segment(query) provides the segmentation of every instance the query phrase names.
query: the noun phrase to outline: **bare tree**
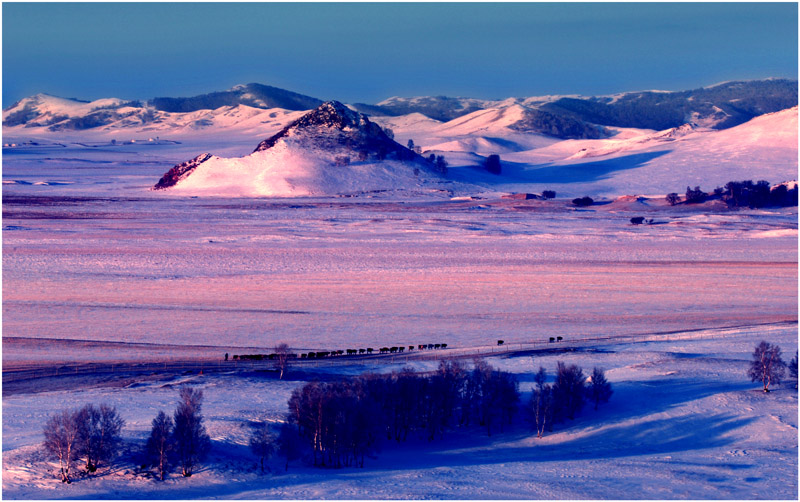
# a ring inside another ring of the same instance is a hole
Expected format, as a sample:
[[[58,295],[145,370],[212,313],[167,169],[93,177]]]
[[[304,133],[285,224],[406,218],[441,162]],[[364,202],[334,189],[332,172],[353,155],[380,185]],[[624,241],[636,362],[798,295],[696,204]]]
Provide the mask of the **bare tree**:
[[[121,441],[121,431],[125,423],[114,408],[102,403],[99,408],[90,403],[79,410],[76,416],[78,431],[78,454],[86,457],[86,471],[95,473],[101,461],[110,461],[118,452]]]
[[[153,419],[151,433],[146,446],[148,460],[154,465],[158,466],[160,480],[164,481],[165,473],[169,464],[169,455],[174,450],[173,435],[173,419],[161,410],[158,415]]]
[[[260,426],[254,429],[249,440],[249,446],[252,452],[260,459],[261,473],[265,473],[264,462],[267,459],[275,452],[276,447],[274,438],[266,424],[260,424]]]
[[[798,387],[798,350],[795,355],[789,364],[789,370],[791,379],[794,381],[796,390]]]
[[[608,401],[613,392],[610,383],[605,379],[604,371],[596,367],[595,367],[590,378],[591,381],[588,390],[589,398],[594,402],[596,411],[600,402],[604,403]]]
[[[585,377],[581,368],[576,365],[567,366],[562,362],[558,361],[557,365],[556,378],[553,387],[554,409],[554,416],[555,420],[560,421],[566,418],[573,419],[578,412],[580,412],[584,404],[585,394]]]
[[[285,459],[285,470],[288,471],[289,462],[300,457],[302,452],[302,440],[296,426],[285,421],[280,427],[278,439],[278,451]]]
[[[279,379],[283,379],[282,378],[289,365],[290,360],[294,355],[286,343],[280,343],[275,347],[274,351],[276,355],[276,364],[280,372]]]
[[[481,359],[475,359],[473,369],[468,378],[465,389],[465,400],[469,403],[473,418],[481,425],[486,427],[487,434],[491,436],[493,425],[499,421],[502,428],[504,422],[510,422],[519,400],[518,382],[511,374],[498,371]]]
[[[174,415],[174,425],[173,434],[176,451],[181,467],[183,477],[191,477],[194,466],[204,458],[210,446],[210,439],[203,424],[203,418],[201,412],[201,408],[203,397],[203,391],[184,386],[180,391],[180,401]]]
[[[748,374],[752,382],[761,381],[765,392],[769,392],[769,387],[771,383],[779,384],[784,374],[786,365],[781,358],[781,349],[776,345],[772,345],[765,341],[761,341],[755,349]]]
[[[547,379],[546,370],[541,366],[534,378],[535,385],[531,400],[531,413],[538,438],[542,438],[546,427],[550,426],[551,422],[553,403],[553,396],[551,386],[546,384]]]
[[[43,445],[47,453],[53,458],[59,459],[60,467],[60,475],[63,483],[71,483],[70,472],[72,466],[77,457],[78,426],[76,418],[78,411],[63,410],[56,413],[49,418],[44,427],[43,431],[45,439]]]

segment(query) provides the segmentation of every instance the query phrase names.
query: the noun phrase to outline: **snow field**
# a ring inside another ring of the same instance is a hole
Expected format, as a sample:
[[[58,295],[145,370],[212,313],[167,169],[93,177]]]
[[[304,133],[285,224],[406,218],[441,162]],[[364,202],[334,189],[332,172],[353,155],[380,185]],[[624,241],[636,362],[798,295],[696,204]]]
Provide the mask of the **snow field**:
[[[364,469],[319,470],[294,462],[286,473],[279,458],[270,462],[272,473],[261,477],[246,444],[251,422],[280,420],[292,389],[303,384],[289,374],[284,382],[269,376],[187,376],[175,380],[135,385],[125,389],[97,389],[10,396],[3,401],[4,455],[3,490],[5,498],[208,498],[506,498],[590,499],[605,498],[794,499],[797,493],[797,392],[782,385],[766,396],[744,376],[751,351],[761,336],[782,346],[786,358],[796,347],[796,327],[782,327],[731,330],[722,336],[698,333],[695,340],[604,346],[601,350],[488,358],[489,363],[518,376],[525,403],[537,368],[543,365],[552,376],[556,361],[579,364],[587,374],[595,364],[603,368],[615,391],[610,402],[595,411],[588,405],[577,419],[557,426],[541,440],[532,434],[521,415],[511,430],[487,438],[480,429],[458,430],[436,442],[414,439],[403,445],[385,442],[375,458],[369,458]],[[175,406],[179,384],[198,385],[205,393],[204,415],[214,444],[209,461],[189,480],[174,474],[164,483],[142,478],[129,463],[94,478],[82,479],[68,486],[60,484],[37,450],[41,425],[51,410],[84,402],[110,402],[126,420],[125,438],[132,443],[143,443],[151,421],[159,409],[171,410]],[[424,362],[415,369],[430,369],[431,362]],[[387,372],[393,366],[374,368]]]
[[[7,203],[4,239],[4,336],[191,345],[270,347],[289,338],[299,348],[320,350],[447,342],[452,348],[481,345],[500,337],[510,343],[547,340],[553,333],[575,338],[783,321],[796,318],[796,210],[701,215],[654,210],[660,225],[634,227],[628,222],[632,213],[616,210],[541,212],[515,210],[517,202],[375,203],[228,201],[222,200],[79,200],[53,204]],[[38,355],[10,348],[9,356],[39,359]],[[355,347],[335,347],[344,339]],[[479,220],[473,211],[484,204]]]
[[[452,166],[447,180],[382,192],[361,191],[356,165],[341,178],[308,169],[309,177],[290,189],[298,195],[313,181],[324,191],[347,189],[354,197],[239,198],[171,196],[147,191],[169,167],[205,151],[229,158],[249,153],[257,141],[279,130],[292,116],[250,117],[247,129],[167,124],[161,136],[180,141],[110,145],[111,138],[129,139],[134,130],[53,134],[31,130],[4,131],[4,141],[21,142],[40,132],[47,145],[3,149],[3,365],[175,358],[217,358],[236,347],[269,348],[282,341],[306,350],[444,342],[455,350],[506,341],[511,347],[561,334],[572,343],[587,337],[681,331],[681,341],[599,344],[591,350],[489,358],[493,365],[519,375],[524,404],[539,364],[552,372],[557,361],[604,368],[616,391],[610,402],[536,440],[521,417],[508,433],[487,438],[478,430],[458,430],[437,443],[386,444],[364,469],[318,470],[295,463],[286,474],[276,459],[270,476],[260,476],[246,446],[250,422],[280,419],[290,392],[304,380],[277,381],[269,375],[185,375],[176,379],[147,379],[121,387],[82,387],[3,396],[3,497],[11,499],[89,498],[361,498],[734,499],[797,499],[797,392],[781,386],[767,396],[745,377],[747,359],[760,339],[781,345],[788,361],[797,346],[797,209],[727,211],[717,207],[669,207],[655,199],[624,198],[585,210],[573,210],[567,200],[574,196],[664,194],[691,184],[707,190],[733,179],[767,179],[774,183],[797,177],[796,108],[724,131],[694,131],[669,142],[638,142],[653,131],[623,131],[615,137],[615,152],[568,160],[582,149],[605,148],[610,142],[578,144],[510,133],[488,119],[458,131],[459,136],[437,136],[440,122],[396,118],[396,138],[458,151],[444,153]],[[206,395],[205,414],[214,445],[209,463],[189,480],[174,476],[163,484],[144,477],[130,460],[70,486],[61,485],[39,450],[42,424],[51,411],[88,402],[115,404],[128,423],[124,434],[132,449],[142,444],[158,409],[173,410],[180,384],[200,385]],[[317,367],[320,376],[399,369],[405,362],[390,364]],[[533,192],[555,188],[560,199],[546,203],[499,199],[503,191]],[[502,179],[475,168],[493,147],[505,148]],[[247,110],[218,111],[234,125]],[[631,226],[633,215],[656,219],[654,225]],[[408,362],[418,369],[432,370],[436,361]],[[147,348],[124,344],[133,341],[154,343]]]

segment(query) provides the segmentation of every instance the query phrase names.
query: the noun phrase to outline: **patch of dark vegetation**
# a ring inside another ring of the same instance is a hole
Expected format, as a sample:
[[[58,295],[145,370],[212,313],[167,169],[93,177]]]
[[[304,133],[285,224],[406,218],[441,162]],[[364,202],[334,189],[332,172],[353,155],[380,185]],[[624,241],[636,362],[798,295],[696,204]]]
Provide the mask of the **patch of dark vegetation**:
[[[528,407],[529,414],[538,438],[543,437],[545,430],[552,431],[553,424],[563,422],[568,419],[572,420],[580,413],[587,400],[593,402],[596,410],[600,404],[608,401],[613,392],[601,369],[595,367],[590,377],[584,376],[582,369],[576,365],[567,366],[564,362],[558,361],[557,366],[555,381],[552,385],[547,384],[548,377],[545,369],[540,367],[534,378],[535,386]]]
[[[604,129],[587,123],[572,116],[564,115],[559,115],[539,109],[528,109],[524,111],[522,119],[510,126],[510,129],[528,133],[538,133],[562,139],[597,139],[608,136]]]
[[[723,187],[717,187],[710,193],[703,192],[699,186],[687,187],[685,196],[682,202],[678,193],[667,194],[666,201],[673,206],[680,204],[696,204],[711,200],[722,200],[731,208],[747,207],[752,208],[775,207],[789,207],[798,205],[798,188],[797,183],[793,183],[791,188],[789,188],[790,183],[783,183],[773,186],[766,180],[761,180],[754,183],[751,179],[742,181],[730,181]]]
[[[443,96],[418,97],[412,102],[403,100],[390,102],[382,105],[372,105],[357,103],[353,106],[361,112],[377,115],[399,116],[417,112],[439,121],[447,122],[453,119],[483,109],[476,104],[466,103],[462,99]]]
[[[572,204],[577,207],[587,207],[592,205],[596,202],[590,197],[586,196],[580,198],[576,198],[572,200]]]
[[[496,154],[492,154],[485,159],[483,163],[483,167],[489,172],[496,175],[501,175],[501,168],[500,157]]]
[[[365,456],[372,453],[381,438],[403,442],[412,434],[418,434],[430,440],[440,437],[449,429],[474,425],[485,427],[488,435],[512,422],[519,399],[518,382],[512,374],[496,370],[481,360],[476,360],[473,369],[469,371],[456,361],[442,361],[438,369],[431,374],[416,373],[408,369],[386,375],[367,374],[331,383],[312,382],[294,391],[289,401],[288,430],[282,433],[282,450],[288,450],[289,442],[309,452],[313,465],[325,467],[363,466]]]

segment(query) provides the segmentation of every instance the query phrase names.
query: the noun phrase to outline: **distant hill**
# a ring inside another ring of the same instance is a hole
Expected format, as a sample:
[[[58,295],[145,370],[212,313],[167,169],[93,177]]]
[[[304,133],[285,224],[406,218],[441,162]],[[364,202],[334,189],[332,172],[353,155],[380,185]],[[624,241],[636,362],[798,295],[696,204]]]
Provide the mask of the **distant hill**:
[[[518,114],[518,123],[506,125],[517,132],[542,134],[561,139],[599,138],[605,135],[604,127],[614,127],[663,130],[689,123],[708,128],[725,129],[741,124],[755,117],[797,106],[798,99],[798,81],[786,79],[729,82],[693,90],[673,92],[663,91],[628,92],[610,96],[589,97],[573,96],[552,96],[485,100],[445,96],[393,97],[376,104],[357,103],[351,106],[354,110],[373,116],[396,117],[418,114],[443,122],[451,122],[487,110],[525,110]],[[314,109],[322,104],[322,100],[270,86],[252,83],[233,87],[228,90],[184,98],[158,97],[144,103],[111,98],[88,102],[39,94],[19,101],[3,111],[3,126],[8,127],[45,127],[53,131],[104,128],[108,130],[147,126],[162,131],[178,128],[234,127],[238,117],[256,126],[256,115],[263,110],[278,110],[276,114]],[[270,114],[260,120],[265,123],[275,118]]]
[[[180,98],[162,97],[154,98],[148,102],[157,110],[174,113],[184,113],[202,110],[211,110],[226,106],[236,106],[241,104],[262,109],[279,108],[290,110],[306,110],[314,108],[322,104],[322,100],[274,87],[255,83],[238,85],[229,90],[189,97]]]
[[[322,104],[293,122],[276,134],[261,142],[250,155],[237,158],[222,158],[205,153],[172,168],[156,183],[153,189],[173,191],[180,194],[242,196],[288,196],[334,194],[380,189],[392,189],[416,187],[427,178],[440,178],[433,163],[392,140],[379,126],[360,113],[351,110],[339,102],[331,101]]]
[[[661,130],[679,126],[685,123],[695,123],[717,129],[726,129],[743,123],[757,116],[797,106],[798,102],[798,84],[797,80],[777,79],[724,83],[715,86],[680,92],[659,92],[655,91],[624,93],[614,97],[572,98],[562,98],[542,105],[541,109],[557,115],[566,116],[600,125]]]
[[[355,104],[356,109],[375,115],[397,116],[412,113],[420,113],[437,120],[448,121],[478,110],[499,106],[511,102],[550,113],[551,115],[598,125],[661,130],[679,126],[690,121],[718,129],[725,129],[745,122],[756,116],[789,108],[798,105],[798,81],[788,79],[768,79],[762,80],[729,82],[693,90],[672,92],[664,91],[652,91],[630,92],[611,96],[589,97],[567,97],[549,96],[543,99],[531,98],[513,98],[503,101],[490,101],[467,98],[433,97],[391,98],[375,105]]]
[[[497,102],[467,98],[455,98],[443,96],[427,97],[429,96],[410,98],[390,98],[375,105],[370,105],[359,103],[352,105],[356,110],[374,115],[402,116],[412,113],[421,113],[436,120],[446,122],[470,113],[493,106]]]

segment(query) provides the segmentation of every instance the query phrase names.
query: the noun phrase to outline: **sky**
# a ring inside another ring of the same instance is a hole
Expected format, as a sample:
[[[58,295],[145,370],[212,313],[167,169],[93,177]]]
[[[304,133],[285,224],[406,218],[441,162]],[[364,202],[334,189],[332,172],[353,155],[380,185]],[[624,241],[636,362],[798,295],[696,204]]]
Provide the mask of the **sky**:
[[[89,100],[107,97],[143,100],[158,96],[189,96],[227,89],[237,84],[253,82],[276,86],[322,99],[374,103],[392,96],[445,95],[495,99],[552,94],[600,95],[639,90],[687,90],[726,81],[779,77],[798,78],[798,5],[794,3],[236,3],[2,3],[2,101],[4,109],[24,97],[40,92]]]

